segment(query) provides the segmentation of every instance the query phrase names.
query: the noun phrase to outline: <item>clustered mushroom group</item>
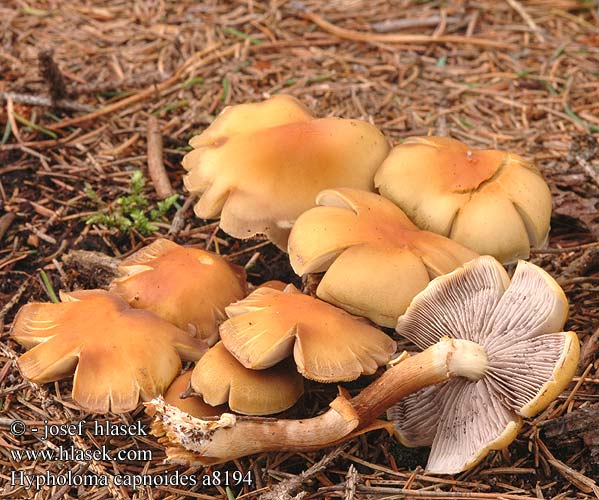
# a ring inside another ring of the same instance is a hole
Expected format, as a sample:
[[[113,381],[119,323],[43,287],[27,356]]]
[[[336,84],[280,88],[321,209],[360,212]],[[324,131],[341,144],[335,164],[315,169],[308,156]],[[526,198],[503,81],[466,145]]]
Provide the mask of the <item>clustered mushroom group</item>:
[[[254,289],[247,283],[244,269],[213,253],[160,239],[123,260],[109,289],[61,293],[62,304],[31,303],[23,307],[14,322],[11,336],[29,350],[18,361],[23,376],[40,384],[74,374],[72,399],[89,412],[126,412],[135,408],[141,396],[154,418],[153,430],[167,449],[169,460],[208,465],[263,451],[322,447],[374,428],[389,428],[389,424],[376,419],[385,413],[400,441],[407,446],[432,446],[427,469],[436,473],[456,473],[476,465],[490,450],[505,448],[515,437],[524,417],[536,415],[562,392],[576,371],[579,346],[575,333],[563,331],[569,305],[561,288],[543,269],[521,260],[548,238],[551,195],[537,168],[519,155],[495,150],[473,150],[459,141],[443,137],[414,137],[389,150],[388,142],[372,124],[357,120],[315,117],[294,98],[280,94],[263,102],[227,107],[205,131],[191,140],[192,150],[184,159],[186,189],[202,195],[194,210],[202,218],[220,217],[220,227],[236,239],[264,235],[288,254],[292,268],[300,276],[321,272],[314,297],[284,283],[268,282]],[[293,406],[303,394],[305,378],[322,383],[343,382],[374,374],[387,363],[389,368],[353,398],[343,388],[325,413],[300,420],[256,417],[279,413]],[[421,353],[396,353],[396,342],[378,326],[395,328],[397,336],[411,341]],[[183,360],[196,361],[195,367],[178,377]],[[502,264],[518,262],[511,280]]]

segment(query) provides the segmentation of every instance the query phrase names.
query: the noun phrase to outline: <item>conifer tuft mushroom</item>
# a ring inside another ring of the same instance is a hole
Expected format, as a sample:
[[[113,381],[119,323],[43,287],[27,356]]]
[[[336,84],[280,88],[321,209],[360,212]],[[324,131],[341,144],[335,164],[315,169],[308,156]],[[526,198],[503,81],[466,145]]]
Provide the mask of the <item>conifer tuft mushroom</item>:
[[[529,256],[530,247],[541,247],[548,237],[552,204],[550,191],[537,168],[530,162],[516,154],[498,150],[476,150],[457,140],[445,137],[411,137],[393,149],[375,175],[375,184],[381,194],[396,203],[418,227],[446,236],[482,254],[492,255],[505,264]]]
[[[289,238],[289,254],[292,267],[298,275],[325,272],[316,292],[318,297],[357,315],[366,317],[380,325],[394,327],[400,314],[404,312],[413,297],[435,277],[452,271],[464,263],[476,257],[476,253],[451,240],[430,232],[418,229],[398,207],[384,197],[368,192],[345,188],[323,190],[315,200],[318,206],[307,211],[298,218]]]
[[[191,387],[192,369],[177,377],[168,388],[163,397],[168,404],[176,407],[190,415],[197,417],[219,416],[223,413],[230,411],[229,407],[225,404],[214,406],[208,404],[199,395],[191,394],[183,398],[180,396],[189,391]]]
[[[262,102],[227,107],[208,129],[190,141],[193,150],[184,157],[183,164],[188,173],[184,179],[185,186],[191,193],[201,193],[201,197],[195,208],[196,215],[203,218],[220,218],[220,226],[227,233],[237,238],[246,239],[258,234],[264,234],[281,249],[286,249],[290,229],[298,216],[313,205],[316,194],[323,189],[338,186],[346,186],[370,190],[374,188],[373,180],[376,169],[380,166],[389,149],[386,139],[373,125],[360,120],[333,118],[316,119],[295,99],[289,96],[279,95]]]
[[[121,262],[118,268],[122,276],[113,280],[109,289],[127,301],[132,307],[148,310],[205,341],[211,346],[218,340],[218,326],[225,318],[224,307],[246,295],[245,269],[228,262],[219,255],[200,249],[185,247],[161,238],[136,252]]]
[[[515,438],[523,417],[532,417],[541,411],[562,392],[575,373],[579,354],[579,344],[575,332],[561,332],[567,317],[568,307],[567,299],[558,284],[542,269],[524,261],[519,262],[511,281],[504,269],[495,259],[487,256],[467,264],[462,269],[433,281],[429,287],[415,298],[405,315],[400,318],[396,329],[398,334],[412,341],[421,349],[427,349],[443,338],[454,338],[481,347],[481,359],[467,361],[472,370],[470,377],[455,378],[442,385],[428,387],[405,398],[388,412],[401,442],[409,446],[433,446],[426,470],[439,473],[456,473],[474,466],[491,450],[504,448]]]
[[[245,367],[258,370],[268,368],[293,355],[298,370],[304,377],[321,382],[333,382],[354,380],[363,374],[372,374],[389,360],[395,351],[395,342],[388,336],[376,328],[336,307],[300,292],[292,285],[288,285],[283,291],[268,287],[258,288],[246,298],[227,307],[226,312],[230,318],[221,325],[220,331],[223,344]]]
[[[88,412],[103,413],[110,411],[117,413],[130,411],[136,408],[140,396],[145,402],[163,393],[181,369],[181,359],[198,360],[207,349],[205,342],[194,338],[163,319],[148,311],[133,309],[121,298],[103,290],[60,292],[61,303],[31,303],[22,307],[14,321],[10,336],[29,350],[19,358],[18,365],[24,377],[40,384],[58,380],[74,374],[73,385],[73,399]]]
[[[264,370],[252,370],[244,367],[228,352],[223,343],[219,342],[208,351],[197,363],[193,371],[191,379],[191,386],[196,393],[200,394],[205,402],[213,406],[227,404],[234,412],[249,415],[268,415],[281,412],[293,406],[303,393],[303,379],[289,360],[285,360],[274,366]]]

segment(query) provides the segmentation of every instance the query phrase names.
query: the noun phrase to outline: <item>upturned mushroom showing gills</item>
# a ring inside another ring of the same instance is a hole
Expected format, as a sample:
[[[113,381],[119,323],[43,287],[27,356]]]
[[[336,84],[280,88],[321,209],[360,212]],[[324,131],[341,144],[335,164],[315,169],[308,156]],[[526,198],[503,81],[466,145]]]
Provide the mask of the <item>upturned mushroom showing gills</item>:
[[[208,129],[190,141],[193,150],[184,157],[183,166],[189,172],[184,179],[185,186],[191,193],[203,193],[195,208],[195,213],[202,218],[220,218],[220,226],[227,233],[237,238],[247,238],[263,233],[280,248],[286,249],[289,230],[297,217],[313,205],[315,196],[320,190],[337,186],[346,186],[372,190],[374,174],[386,156],[389,146],[382,134],[371,124],[358,120],[334,118],[315,119],[295,98],[279,94],[263,102],[227,107]]]
[[[268,368],[293,355],[298,370],[304,377],[321,382],[351,381],[363,374],[372,374],[381,366],[388,362],[395,350],[395,342],[388,336],[376,328],[336,307],[300,292],[291,284],[282,291],[268,287],[258,288],[246,298],[227,307],[226,312],[230,318],[221,325],[220,332],[223,344],[245,367],[252,369]]]
[[[412,137],[393,149],[375,176],[375,183],[381,194],[395,202],[410,218],[419,227],[448,237],[482,254],[492,255],[505,264],[529,256],[530,246],[541,247],[547,239],[552,205],[550,190],[537,169],[532,163],[515,154],[497,150],[475,150],[459,141],[445,137]]]
[[[205,341],[211,346],[218,340],[218,326],[225,319],[224,308],[229,304],[244,297],[246,293],[245,272],[243,268],[229,263],[219,255],[200,249],[184,247],[165,239],[159,239],[122,261],[118,268],[122,275],[111,283],[110,290],[125,299],[132,307],[148,310]]]
[[[303,378],[296,370],[292,361],[286,360],[270,368],[263,370],[252,370],[244,367],[228,352],[223,343],[219,342],[214,346],[199,360],[194,369],[191,380],[191,386],[196,393],[200,394],[205,402],[214,406],[228,404],[232,411],[247,415],[268,415],[281,412],[293,406],[303,393]]]
[[[313,418],[300,420],[246,418],[229,414],[210,420],[195,419],[157,399],[151,402],[169,455],[178,460],[184,450],[186,462],[203,463],[207,460],[223,462],[243,455],[271,450],[308,449],[330,445],[369,425],[379,415],[400,401],[390,412],[402,441],[412,444],[433,446],[428,469],[436,473],[456,473],[474,465],[490,450],[506,447],[516,435],[522,417],[530,417],[542,410],[565,389],[575,372],[579,350],[578,340],[574,332],[561,332],[567,315],[567,302],[561,289],[547,273],[532,264],[520,262],[511,282],[502,266],[490,256],[475,259],[448,275],[436,278],[416,298],[406,313],[398,322],[398,332],[425,350],[411,356],[404,354],[379,378],[351,399],[343,393],[334,400],[326,412]]]
[[[373,193],[346,188],[325,190],[316,197],[317,207],[310,209],[299,217],[291,233],[288,248],[291,265],[298,275],[327,271],[317,287],[317,297],[357,315],[367,317],[379,325],[394,327],[400,314],[404,312],[414,296],[424,288],[432,278],[450,272],[478,255],[474,252],[451,240],[436,234],[418,229],[399,208],[387,199]]]
[[[18,365],[24,377],[40,384],[65,378],[74,372],[73,399],[88,412],[105,413],[109,411],[116,413],[131,411],[136,408],[140,395],[144,402],[163,393],[181,369],[181,359],[196,360],[208,349],[204,341],[190,337],[187,333],[148,311],[133,309],[121,298],[103,290],[60,292],[62,303],[31,303],[22,307],[14,321],[11,334],[14,339],[29,350],[19,358]]]
[[[396,330],[423,350],[450,336],[473,347],[478,356],[467,361],[471,372],[468,376],[451,380],[442,385],[428,387],[402,400],[388,412],[401,442],[409,446],[432,446],[427,468],[431,472],[456,473],[476,465],[490,450],[504,448],[514,439],[524,417],[532,417],[542,410],[559,395],[574,375],[578,361],[579,345],[575,332],[560,332],[567,318],[568,302],[561,288],[546,272],[530,263],[520,260],[511,281],[502,266],[490,257],[482,257],[452,274],[438,279],[414,299],[405,315],[400,318]]]

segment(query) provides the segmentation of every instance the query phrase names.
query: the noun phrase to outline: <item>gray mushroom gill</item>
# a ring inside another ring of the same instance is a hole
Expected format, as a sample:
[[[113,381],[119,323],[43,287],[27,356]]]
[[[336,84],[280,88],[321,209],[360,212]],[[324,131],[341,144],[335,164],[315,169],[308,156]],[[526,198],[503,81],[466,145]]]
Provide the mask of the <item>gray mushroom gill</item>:
[[[367,427],[387,409],[399,440],[410,446],[432,446],[427,469],[435,473],[455,473],[474,466],[491,450],[504,448],[514,439],[524,417],[533,416],[543,409],[561,393],[575,374],[580,345],[574,332],[561,332],[567,316],[568,305],[563,291],[547,273],[535,265],[520,260],[511,281],[503,267],[491,256],[478,257],[450,274],[435,279],[414,299],[406,312],[398,321],[397,332],[421,348],[422,352],[409,356],[404,353],[383,375],[351,399],[342,393],[330,405],[329,410],[316,417],[302,420],[266,419],[224,414],[218,418],[201,420],[190,416],[157,398],[149,404],[156,410],[154,433],[161,436],[170,460],[199,464],[216,461],[223,462],[245,455],[264,451],[320,448],[347,438]]]

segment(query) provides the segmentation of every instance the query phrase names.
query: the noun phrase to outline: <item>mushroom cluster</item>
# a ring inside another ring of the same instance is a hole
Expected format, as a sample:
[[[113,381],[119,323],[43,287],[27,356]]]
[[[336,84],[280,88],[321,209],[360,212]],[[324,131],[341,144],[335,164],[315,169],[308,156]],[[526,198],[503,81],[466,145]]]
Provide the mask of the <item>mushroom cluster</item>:
[[[390,151],[385,137],[370,123],[338,118],[316,118],[293,97],[278,95],[263,102],[227,107],[204,132],[190,141],[193,150],[184,157],[186,188],[202,195],[194,210],[202,218],[220,217],[220,228],[237,239],[263,234],[288,253],[291,266],[299,276],[318,275],[315,297],[282,282],[268,282],[257,288],[247,287],[245,271],[217,254],[159,239],[123,260],[110,289],[61,293],[62,304],[29,304],[20,311],[11,330],[13,338],[30,350],[18,360],[23,375],[40,384],[74,374],[73,399],[89,412],[131,411],[142,398],[154,419],[153,432],[165,446],[169,460],[197,464],[215,464],[260,451],[319,448],[376,428],[391,430],[405,446],[432,446],[427,470],[437,473],[455,473],[476,465],[490,450],[504,448],[514,439],[523,419],[539,413],[567,386],[576,371],[579,345],[574,332],[562,332],[569,308],[562,290],[544,270],[520,260],[511,280],[502,265],[527,256],[531,245],[540,245],[547,239],[551,202],[548,189],[536,168],[517,155],[498,151],[475,151],[449,138],[412,138]],[[304,394],[304,377],[320,383],[346,382],[377,373],[381,376],[352,398],[344,388],[323,414],[300,420],[270,417],[290,409]],[[421,353],[396,353],[396,341],[376,325],[395,329],[396,335],[412,342]],[[197,362],[180,377],[181,360]],[[117,375],[108,368],[116,363],[123,368]],[[387,411],[389,422],[376,420]]]
[[[246,418],[228,413],[215,420],[197,419],[158,399],[149,403],[157,418],[156,433],[164,435],[168,455],[172,460],[200,464],[228,461],[247,454],[273,450],[308,449],[330,445],[369,425],[387,409],[401,441],[409,445],[433,445],[428,467],[431,472],[452,474],[474,466],[491,450],[505,447],[514,439],[523,417],[533,416],[544,409],[567,385],[575,373],[579,352],[579,344],[575,332],[562,332],[567,313],[567,302],[557,283],[539,267],[521,261],[511,282],[501,264],[491,257],[484,255],[448,275],[436,278],[415,299],[398,323],[397,330],[425,350],[412,356],[403,355],[380,377],[353,398],[342,392],[331,404],[328,411],[316,417],[300,420]]]
[[[83,290],[60,293],[61,303],[30,303],[21,309],[13,322],[11,336],[30,351],[19,357],[18,364],[24,377],[40,384],[61,379],[74,374],[72,399],[89,412],[125,412],[134,410],[140,397],[144,402],[164,393],[181,369],[181,360],[197,361],[218,338],[218,327],[225,317],[224,308],[231,302],[245,296],[247,286],[243,269],[230,264],[218,255],[198,249],[183,247],[167,240],[159,239],[122,261],[119,267],[122,276],[114,279],[108,290]]]

